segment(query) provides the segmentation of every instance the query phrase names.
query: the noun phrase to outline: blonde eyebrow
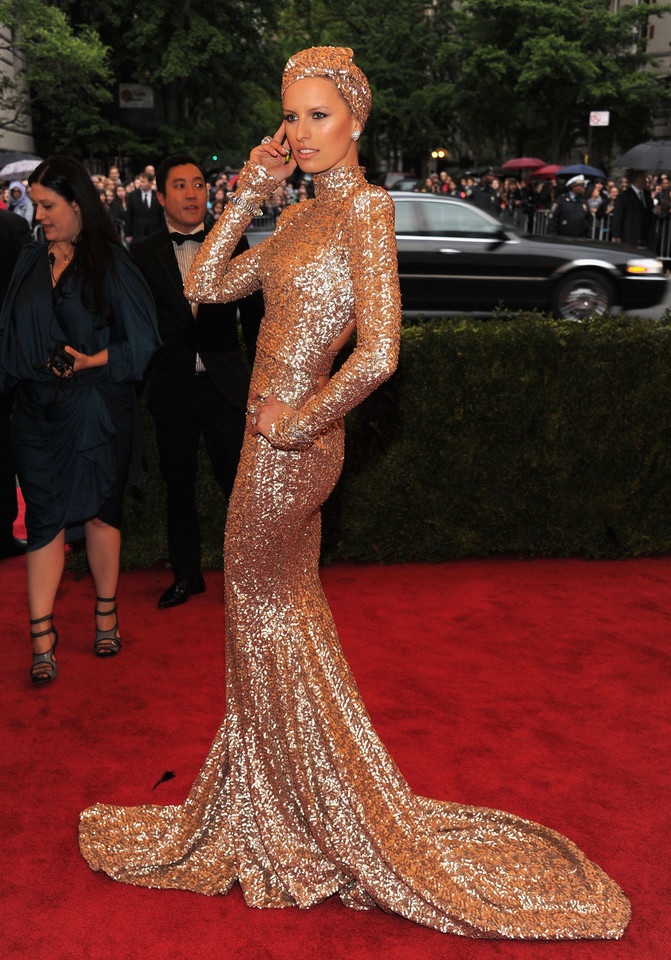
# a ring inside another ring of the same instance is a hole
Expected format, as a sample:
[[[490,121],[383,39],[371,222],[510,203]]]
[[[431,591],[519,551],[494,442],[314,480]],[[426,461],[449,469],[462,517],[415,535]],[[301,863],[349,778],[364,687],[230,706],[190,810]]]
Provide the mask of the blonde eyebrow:
[[[326,110],[331,109],[324,105],[317,105],[309,108],[307,112],[318,110]],[[284,113],[295,113],[296,111],[289,108],[285,108]]]

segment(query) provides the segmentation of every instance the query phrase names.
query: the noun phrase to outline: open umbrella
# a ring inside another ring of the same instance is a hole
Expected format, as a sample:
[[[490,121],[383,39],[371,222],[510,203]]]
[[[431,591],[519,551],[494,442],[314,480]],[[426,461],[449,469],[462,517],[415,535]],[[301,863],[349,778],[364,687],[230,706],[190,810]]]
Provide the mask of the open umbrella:
[[[581,174],[587,177],[594,177],[605,178],[605,173],[600,169],[584,164],[575,164],[560,168],[557,172],[557,176],[573,176]]]
[[[12,162],[19,160],[28,160],[41,159],[34,154],[23,151],[0,151],[0,167]]]
[[[624,153],[616,162],[616,166],[652,171],[671,170],[671,140],[656,140],[639,144]]]
[[[504,170],[512,169],[519,170],[539,168],[546,165],[544,161],[538,158],[525,157],[509,159],[501,165],[501,169]]]
[[[533,170],[532,175],[533,179],[549,179],[555,177],[560,169],[560,165],[556,164],[552,164],[550,165],[546,165],[537,169]]]
[[[38,158],[35,159],[23,159],[15,161],[4,166],[0,171],[0,179],[9,181],[27,179],[30,175],[42,161]]]

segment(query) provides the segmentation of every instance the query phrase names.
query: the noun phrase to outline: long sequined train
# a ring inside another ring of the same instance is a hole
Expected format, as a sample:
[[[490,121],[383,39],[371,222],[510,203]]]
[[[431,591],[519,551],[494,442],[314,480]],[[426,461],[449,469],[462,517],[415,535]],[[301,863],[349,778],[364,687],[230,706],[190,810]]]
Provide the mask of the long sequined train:
[[[320,508],[340,475],[344,446],[343,415],[393,372],[397,362],[400,316],[392,201],[383,191],[367,184],[360,167],[335,169],[315,178],[316,199],[287,208],[272,237],[229,263],[230,254],[250,219],[240,206],[230,204],[203,246],[186,286],[187,296],[203,301],[234,300],[262,286],[267,309],[258,343],[251,390],[274,394],[299,412],[277,420],[270,440],[246,435],[228,517],[225,547],[227,714],[184,806],[126,808],[100,804],[83,811],[79,847],[92,868],[129,883],[223,895],[238,880],[250,907],[309,907],[337,892],[348,906],[366,910],[377,906],[442,931],[474,937],[535,939],[619,938],[629,921],[629,903],[619,887],[569,840],[550,829],[502,812],[425,799],[414,795],[374,731],[341,648],[319,578]],[[321,391],[316,389],[333,364],[332,344],[353,318],[357,326],[357,349]],[[237,190],[258,205],[277,184],[263,168],[248,163]]]

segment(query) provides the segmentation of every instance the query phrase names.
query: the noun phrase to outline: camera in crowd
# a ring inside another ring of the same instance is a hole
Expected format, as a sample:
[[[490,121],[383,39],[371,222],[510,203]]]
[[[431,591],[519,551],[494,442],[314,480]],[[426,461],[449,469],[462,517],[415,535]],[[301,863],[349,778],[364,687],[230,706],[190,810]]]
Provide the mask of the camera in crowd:
[[[74,364],[75,360],[74,356],[65,350],[65,342],[60,341],[49,351],[47,362],[47,368],[56,376],[60,378],[71,378],[74,374]]]

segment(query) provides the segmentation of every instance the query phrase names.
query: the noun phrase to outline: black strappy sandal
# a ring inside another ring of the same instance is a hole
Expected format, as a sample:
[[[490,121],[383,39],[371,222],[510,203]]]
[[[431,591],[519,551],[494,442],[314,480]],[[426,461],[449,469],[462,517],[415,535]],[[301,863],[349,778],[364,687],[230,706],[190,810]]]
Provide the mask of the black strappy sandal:
[[[54,642],[50,649],[42,653],[33,653],[33,660],[30,674],[32,682],[37,685],[52,682],[58,676],[58,665],[54,658],[54,653],[58,640],[58,633],[51,623],[47,630],[36,632],[31,631],[31,638],[35,639],[50,634],[54,634]],[[31,626],[53,620],[53,613],[44,617],[29,620]]]
[[[121,648],[121,638],[117,635],[118,625],[118,615],[115,624],[111,629],[103,631],[98,629],[96,624],[96,636],[94,640],[94,650],[97,657],[104,658],[110,658],[117,655]],[[96,601],[95,616],[106,616],[117,613],[116,597],[108,598],[104,598],[97,596]],[[101,602],[108,603],[113,603],[114,605],[110,610],[104,611],[100,611],[97,604]]]

